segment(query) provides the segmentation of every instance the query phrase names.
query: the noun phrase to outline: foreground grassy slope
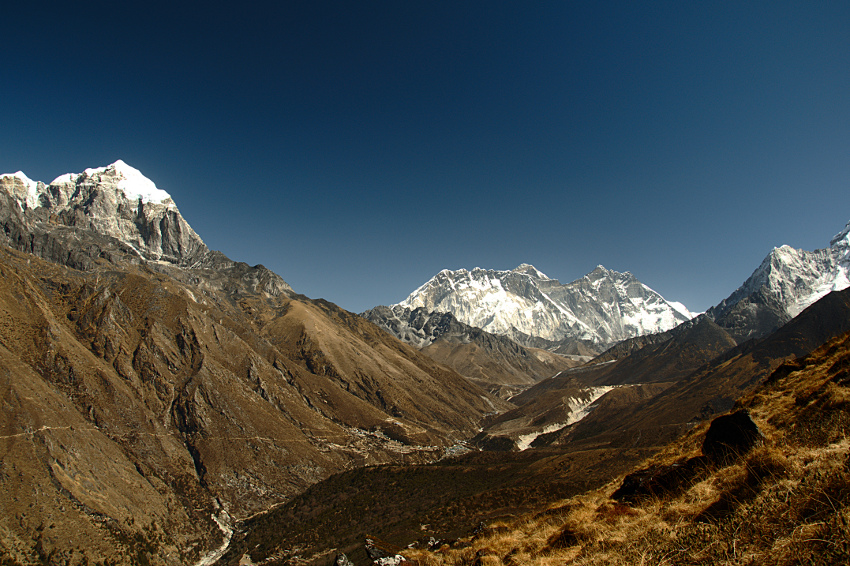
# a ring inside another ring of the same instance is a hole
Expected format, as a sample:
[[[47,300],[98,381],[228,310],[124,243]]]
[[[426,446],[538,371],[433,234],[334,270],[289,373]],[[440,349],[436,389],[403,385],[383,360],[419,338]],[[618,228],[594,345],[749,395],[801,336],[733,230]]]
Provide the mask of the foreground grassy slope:
[[[742,565],[747,564],[850,564],[850,338],[850,334],[843,334],[806,356],[780,366],[760,388],[737,403],[748,410],[765,435],[764,444],[730,465],[712,468],[677,491],[660,494],[630,506],[610,499],[620,480],[597,490],[557,502],[546,509],[513,520],[494,522],[479,534],[433,552],[422,550],[406,550],[407,556],[422,566],[592,564]],[[647,465],[670,465],[699,454],[707,425],[703,424],[647,461]]]

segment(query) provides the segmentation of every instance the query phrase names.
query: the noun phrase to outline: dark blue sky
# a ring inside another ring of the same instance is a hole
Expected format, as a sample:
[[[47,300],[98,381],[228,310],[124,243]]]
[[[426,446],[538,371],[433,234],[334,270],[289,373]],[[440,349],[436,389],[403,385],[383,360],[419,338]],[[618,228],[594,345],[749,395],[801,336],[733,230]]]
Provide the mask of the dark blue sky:
[[[566,283],[601,265],[632,274],[667,297],[700,311],[722,300],[743,282],[775,245],[823,248],[850,218],[850,3],[846,2],[321,2],[220,2],[58,3],[33,1],[4,6],[0,51],[4,82],[0,95],[0,174],[20,170],[41,181],[124,159],[173,196],[182,213],[209,246],[250,264],[264,263],[309,297],[323,297],[355,312],[398,301],[444,267],[510,269],[525,261]]]

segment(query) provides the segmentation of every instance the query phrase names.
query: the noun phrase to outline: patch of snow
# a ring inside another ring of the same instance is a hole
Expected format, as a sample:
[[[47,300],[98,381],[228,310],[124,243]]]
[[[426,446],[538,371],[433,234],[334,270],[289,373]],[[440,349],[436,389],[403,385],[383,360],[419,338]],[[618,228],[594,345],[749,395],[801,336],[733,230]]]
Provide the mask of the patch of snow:
[[[699,315],[697,313],[693,313],[687,309],[685,305],[680,302],[666,300],[667,304],[671,306],[675,310],[684,316],[692,319]]]
[[[592,410],[592,406],[597,400],[610,391],[618,386],[602,386],[590,388],[590,396],[585,399],[570,398],[567,404],[570,410],[568,420],[562,423],[555,423],[548,425],[539,431],[519,436],[516,442],[518,450],[523,451],[530,447],[533,441],[541,435],[555,432],[580,421],[586,417]]]
[[[52,181],[49,185],[75,184],[81,175],[89,177],[100,175],[113,176],[117,178],[117,187],[127,199],[144,203],[163,204],[174,206],[171,196],[165,191],[157,188],[154,182],[147,178],[138,170],[119,159],[110,165],[103,167],[85,169],[84,174],[76,174],[68,173],[61,175]]]
[[[70,183],[74,183],[76,179],[79,175],[74,174],[70,173],[65,174],[61,175],[54,179],[49,185],[58,185]]]
[[[110,173],[112,169],[119,178],[118,187],[124,194],[130,200],[140,200],[144,203],[150,203],[167,204],[167,201],[171,201],[171,197],[167,192],[157,188],[154,182],[147,178],[138,170],[119,159],[112,164],[106,167],[95,169],[86,169],[86,173],[90,176],[94,173]]]

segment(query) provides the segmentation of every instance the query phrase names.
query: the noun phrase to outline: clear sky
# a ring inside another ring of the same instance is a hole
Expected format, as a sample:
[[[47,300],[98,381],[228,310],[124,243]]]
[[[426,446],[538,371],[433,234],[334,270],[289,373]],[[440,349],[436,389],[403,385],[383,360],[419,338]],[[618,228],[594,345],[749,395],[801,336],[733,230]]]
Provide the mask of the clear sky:
[[[171,194],[183,214],[208,245],[235,259],[272,268],[304,295],[325,298],[355,312],[400,300],[443,268],[511,269],[525,262],[566,283],[601,265],[633,274],[666,297],[699,312],[725,298],[746,279],[775,245],[819,249],[850,220],[850,2],[415,1],[147,2],[31,2],[4,4],[0,40],[3,85],[0,94],[0,173],[20,171],[47,183],[62,174],[125,160]]]

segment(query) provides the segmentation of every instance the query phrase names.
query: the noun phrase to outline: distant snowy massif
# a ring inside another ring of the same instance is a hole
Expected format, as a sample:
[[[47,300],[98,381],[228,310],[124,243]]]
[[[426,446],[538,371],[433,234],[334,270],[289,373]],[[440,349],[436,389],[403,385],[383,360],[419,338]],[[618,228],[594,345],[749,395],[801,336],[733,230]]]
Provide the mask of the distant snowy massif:
[[[396,311],[421,308],[427,312],[449,312],[461,322],[497,334],[518,338],[536,337],[563,344],[568,341],[582,342],[597,348],[609,346],[626,339],[669,330],[696,316],[680,303],[668,301],[627,272],[621,273],[599,266],[586,276],[567,284],[551,279],[531,265],[524,264],[511,271],[476,269],[443,270],[392,308]],[[775,248],[749,278],[726,299],[705,314],[727,329],[738,342],[763,335],[781,325],[830,292],[850,288],[850,221],[831,241],[829,248],[812,251],[798,250],[786,245]]]
[[[568,339],[599,345],[606,345],[639,335],[666,331],[694,317],[682,304],[667,301],[660,295],[639,281],[630,273],[621,273],[599,266],[581,279],[565,284],[549,277],[530,265],[524,264],[510,271],[475,269],[443,270],[396,306],[413,309],[421,307],[429,311],[449,312],[462,322],[495,334],[516,335],[517,331],[523,334],[558,342]]]

